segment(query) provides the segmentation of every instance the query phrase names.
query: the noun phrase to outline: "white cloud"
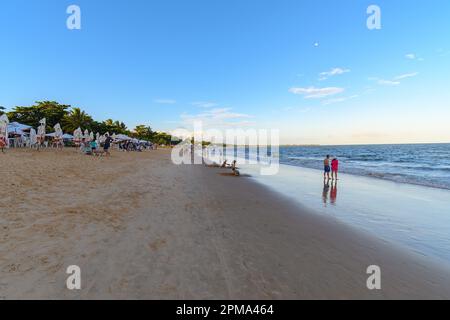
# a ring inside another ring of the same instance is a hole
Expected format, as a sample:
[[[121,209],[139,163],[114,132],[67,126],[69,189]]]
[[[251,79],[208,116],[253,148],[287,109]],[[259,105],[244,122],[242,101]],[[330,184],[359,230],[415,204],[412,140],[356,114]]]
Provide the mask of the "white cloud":
[[[333,76],[340,75],[350,72],[352,70],[340,68],[334,68],[329,71],[323,72],[319,74],[319,80],[322,81],[327,79]]]
[[[304,88],[295,87],[288,90],[292,93],[294,94],[303,95],[308,99],[315,98],[323,98],[329,96],[338,94],[344,92],[345,90],[344,88],[332,87],[320,88],[316,88],[314,87]]]
[[[413,77],[417,76],[420,73],[416,72],[412,72],[414,73],[409,73],[401,75],[398,76],[393,79],[395,80],[400,80]]]
[[[425,60],[421,57],[420,57],[413,53],[408,53],[410,54],[406,54],[405,57],[405,58],[409,60],[423,61]]]
[[[324,101],[323,104],[324,105],[329,105],[331,104],[344,102],[349,100],[354,99],[359,97],[359,95],[353,95],[351,96],[344,97],[329,99]]]
[[[414,77],[418,75],[420,73],[416,72],[412,72],[414,73],[408,73],[397,76],[392,79],[382,79],[374,77],[369,78],[370,81],[376,81],[379,85],[390,86],[397,86],[401,84],[401,80]]]
[[[209,109],[202,113],[193,115],[184,113],[180,116],[182,120],[185,125],[192,126],[196,122],[201,122],[204,128],[216,128],[218,129],[226,127],[241,127],[253,125],[254,123],[248,120],[252,118],[252,116],[245,114],[233,112],[231,108],[217,108],[213,109]]]
[[[192,105],[195,106],[203,108],[209,108],[216,107],[218,104],[214,102],[203,101],[199,101],[197,102],[193,102]]]
[[[176,102],[176,100],[170,99],[155,99],[154,102],[160,104],[175,104]]]
[[[392,86],[396,86],[402,84],[398,81],[388,80],[380,79],[376,82],[379,82],[377,83],[381,85]]]

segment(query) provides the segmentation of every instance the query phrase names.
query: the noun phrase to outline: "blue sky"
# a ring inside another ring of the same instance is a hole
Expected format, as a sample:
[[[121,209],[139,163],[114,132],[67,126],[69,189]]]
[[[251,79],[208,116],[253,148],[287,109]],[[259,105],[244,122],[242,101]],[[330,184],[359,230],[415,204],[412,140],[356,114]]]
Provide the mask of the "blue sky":
[[[8,108],[18,105],[29,105],[38,100],[54,100],[82,108],[99,120],[110,118],[123,120],[130,127],[140,124],[150,124],[154,129],[167,130],[189,126],[194,119],[204,120],[206,127],[226,127],[281,129],[281,143],[341,144],[364,143],[450,142],[450,132],[447,122],[450,117],[450,2],[446,0],[420,1],[374,1],[226,0],[130,0],[126,1],[82,0],[3,0],[0,5],[0,104]],[[66,8],[72,4],[79,5],[82,13],[82,30],[68,30],[66,26]],[[366,8],[372,4],[379,5],[382,13],[382,30],[368,30]]]

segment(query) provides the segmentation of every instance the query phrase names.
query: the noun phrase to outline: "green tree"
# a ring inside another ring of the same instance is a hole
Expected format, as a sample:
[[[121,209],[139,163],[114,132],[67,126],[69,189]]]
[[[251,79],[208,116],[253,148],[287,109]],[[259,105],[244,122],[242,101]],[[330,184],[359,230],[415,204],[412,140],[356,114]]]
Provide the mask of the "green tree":
[[[63,119],[67,114],[70,107],[69,105],[62,105],[57,102],[53,101],[44,101],[42,102],[38,101],[35,105],[27,107],[19,106],[15,107],[12,111],[7,113],[8,117],[11,122],[17,122],[35,127],[39,126],[39,122],[42,118],[46,118],[47,124],[47,129],[52,129],[57,123],[61,123]]]
[[[104,123],[105,127],[107,131],[108,132],[112,134],[112,133],[121,134],[130,134],[130,133],[127,129],[126,125],[122,122],[116,121],[111,120],[113,119],[107,119]]]
[[[162,132],[157,132],[152,138],[152,142],[161,145],[166,145],[168,146],[172,144],[172,136],[166,133]]]
[[[151,141],[154,135],[154,133],[151,128],[150,126],[140,125],[138,125],[131,134],[133,137],[138,139],[143,140]]]
[[[65,115],[62,122],[63,128],[65,132],[71,133],[78,128],[92,130],[93,120],[91,116],[89,115],[84,111],[83,111],[79,108],[73,108],[69,113]]]

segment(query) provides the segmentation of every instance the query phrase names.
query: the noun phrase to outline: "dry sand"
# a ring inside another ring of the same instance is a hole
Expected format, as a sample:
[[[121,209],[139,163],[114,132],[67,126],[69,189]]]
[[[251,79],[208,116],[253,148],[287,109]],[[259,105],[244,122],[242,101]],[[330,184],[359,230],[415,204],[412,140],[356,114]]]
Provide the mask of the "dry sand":
[[[172,165],[167,150],[138,153],[114,153],[112,158],[94,158],[81,155],[72,150],[39,152],[11,150],[6,154],[0,154],[0,173],[2,184],[0,203],[0,299],[317,299],[450,298],[450,273],[419,257],[407,255],[384,242],[370,238],[348,227],[318,216],[244,177],[223,176],[223,169]],[[382,268],[382,291],[369,291],[366,287],[366,268],[374,263]],[[66,287],[66,267],[77,264],[82,269],[82,291],[69,291]]]

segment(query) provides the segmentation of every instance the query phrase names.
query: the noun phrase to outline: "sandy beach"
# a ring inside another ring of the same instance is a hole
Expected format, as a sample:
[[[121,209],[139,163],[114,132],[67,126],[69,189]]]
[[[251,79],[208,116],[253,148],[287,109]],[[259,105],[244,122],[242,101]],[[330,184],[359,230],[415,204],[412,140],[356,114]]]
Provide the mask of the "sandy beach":
[[[114,152],[112,157],[99,158],[84,156],[71,149],[61,151],[47,151],[12,150],[0,155],[0,173],[3,190],[0,202],[0,299],[415,299],[450,299],[450,272],[421,257],[407,253],[345,225],[318,215],[246,177],[225,176],[223,170],[201,166],[176,166],[171,163],[169,150],[128,153]],[[66,288],[66,267],[77,264],[82,269],[82,290],[72,292]],[[369,265],[379,265],[382,270],[382,290],[368,291],[366,270]]]

